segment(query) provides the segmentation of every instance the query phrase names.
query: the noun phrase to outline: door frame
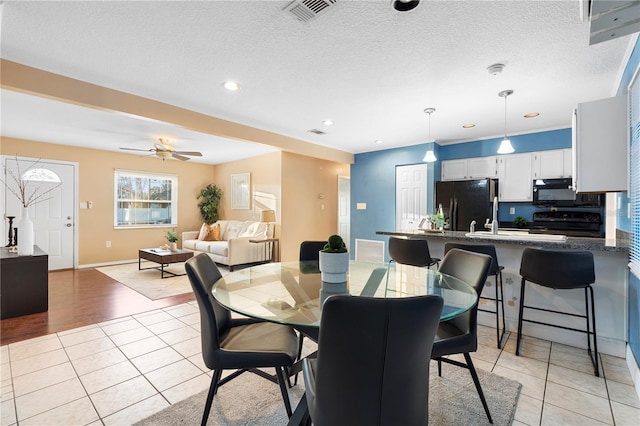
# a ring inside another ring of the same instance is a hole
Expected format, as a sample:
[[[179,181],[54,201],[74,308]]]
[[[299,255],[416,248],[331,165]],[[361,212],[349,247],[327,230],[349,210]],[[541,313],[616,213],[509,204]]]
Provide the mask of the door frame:
[[[6,179],[5,172],[5,165],[7,160],[13,160],[28,161],[32,162],[39,161],[69,166],[73,166],[74,181],[72,184],[73,192],[72,196],[74,221],[73,232],[73,269],[78,269],[79,223],[79,163],[54,159],[28,157],[16,155],[10,155],[2,154],[0,157],[0,162],[2,166],[2,180]],[[4,216],[5,212],[1,211],[2,219],[0,227],[1,242],[0,246],[4,247],[8,232],[7,226],[8,222]],[[5,188],[5,184],[0,184],[0,198],[5,206],[5,197],[7,196]],[[12,196],[12,194],[7,194]]]

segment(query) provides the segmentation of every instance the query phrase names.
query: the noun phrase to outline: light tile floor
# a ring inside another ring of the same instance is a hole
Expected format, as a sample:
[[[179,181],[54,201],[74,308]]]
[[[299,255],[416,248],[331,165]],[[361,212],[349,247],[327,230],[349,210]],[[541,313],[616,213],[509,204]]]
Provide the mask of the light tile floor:
[[[193,302],[11,344],[0,348],[1,412],[0,425],[127,425],[146,417],[178,401],[208,388],[211,376],[201,359],[198,307]],[[515,335],[511,335],[502,350],[495,348],[495,329],[479,326],[479,350],[472,355],[475,366],[518,381],[523,385],[514,421],[516,425],[604,424],[617,425],[640,425],[640,405],[625,360],[601,354],[603,377],[593,377],[590,360],[584,350],[527,337],[523,339],[522,356],[515,356]]]

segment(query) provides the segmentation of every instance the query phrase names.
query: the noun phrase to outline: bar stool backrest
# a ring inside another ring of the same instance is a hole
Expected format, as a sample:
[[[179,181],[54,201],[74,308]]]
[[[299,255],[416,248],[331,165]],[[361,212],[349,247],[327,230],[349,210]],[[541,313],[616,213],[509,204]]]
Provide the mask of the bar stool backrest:
[[[543,249],[525,248],[522,255],[520,274],[525,280],[544,286],[556,289],[562,289],[583,288],[595,282],[594,260],[592,252],[586,251],[572,251]]]
[[[411,239],[391,237],[389,240],[389,254],[391,259],[397,263],[402,264],[420,267],[429,266],[435,263],[430,254],[428,244],[425,239]]]
[[[499,271],[499,263],[498,263],[496,250],[494,245],[489,244],[470,244],[454,243],[446,242],[444,250],[445,255],[450,250],[455,248],[488,255],[492,257],[492,262],[489,270],[488,275],[496,275]]]

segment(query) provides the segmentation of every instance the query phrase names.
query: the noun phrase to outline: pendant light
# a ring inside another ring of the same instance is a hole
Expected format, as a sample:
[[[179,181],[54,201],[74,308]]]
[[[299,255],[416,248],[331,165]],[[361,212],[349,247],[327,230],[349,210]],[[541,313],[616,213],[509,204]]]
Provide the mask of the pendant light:
[[[498,154],[506,154],[513,153],[514,149],[510,141],[507,136],[507,97],[513,94],[513,90],[504,90],[499,92],[497,96],[504,97],[505,101],[505,133],[504,138],[501,143],[497,151]]]
[[[437,161],[437,159],[434,153],[433,149],[429,148],[431,149],[428,149],[423,159],[424,162],[433,162]],[[434,111],[435,113],[435,108],[427,108],[423,111],[429,115],[429,142],[431,143],[435,142],[431,137],[431,115]]]

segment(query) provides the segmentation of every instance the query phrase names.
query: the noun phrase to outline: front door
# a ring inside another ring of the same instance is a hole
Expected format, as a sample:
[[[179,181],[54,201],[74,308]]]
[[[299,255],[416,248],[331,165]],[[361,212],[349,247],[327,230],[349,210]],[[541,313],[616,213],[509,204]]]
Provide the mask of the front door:
[[[13,176],[26,180],[27,197],[34,191],[37,195],[54,188],[37,202],[29,207],[29,216],[34,224],[35,244],[48,254],[49,264],[49,270],[65,269],[74,268],[75,262],[76,226],[75,194],[77,169],[77,164],[52,160],[41,160],[11,156],[3,156],[2,161],[4,168],[3,179],[10,188],[17,190],[17,185]],[[19,222],[22,212],[21,203],[11,191],[4,190],[4,216],[15,216],[14,227]],[[7,229],[5,220],[4,229]],[[20,235],[18,231],[18,244]],[[2,234],[7,235],[7,231]]]

